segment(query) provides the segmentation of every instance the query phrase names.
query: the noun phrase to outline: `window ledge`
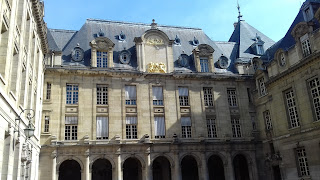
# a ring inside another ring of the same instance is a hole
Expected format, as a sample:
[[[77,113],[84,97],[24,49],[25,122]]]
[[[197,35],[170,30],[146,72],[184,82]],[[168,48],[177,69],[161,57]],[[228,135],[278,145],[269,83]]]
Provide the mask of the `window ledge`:
[[[49,132],[43,132],[42,131],[41,136],[51,136],[51,133]]]

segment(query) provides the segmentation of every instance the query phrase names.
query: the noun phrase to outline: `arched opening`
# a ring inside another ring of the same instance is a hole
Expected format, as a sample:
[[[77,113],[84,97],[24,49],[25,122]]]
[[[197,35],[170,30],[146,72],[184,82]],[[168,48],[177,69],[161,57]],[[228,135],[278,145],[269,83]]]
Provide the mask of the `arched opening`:
[[[71,180],[69,179],[76,180],[81,180],[81,168],[78,162],[74,160],[66,160],[60,165],[59,170],[59,180]]]
[[[162,156],[161,157],[157,157],[153,162],[152,170],[153,172],[153,180],[171,180],[171,170],[170,163],[167,158],[166,158]]]
[[[241,155],[236,155],[233,160],[234,171],[235,175],[235,180],[250,180],[248,166],[248,164],[245,156]]]
[[[214,155],[210,157],[208,161],[209,180],[225,180],[224,169],[223,161],[222,160],[219,156],[215,155]]]
[[[141,164],[139,160],[135,158],[129,158],[124,162],[123,167],[123,180],[142,180],[142,168]]]
[[[104,159],[99,159],[95,161],[92,166],[92,180],[112,180],[112,167],[111,163],[108,160]]]
[[[199,180],[198,169],[197,162],[194,158],[193,156],[188,155],[183,158],[181,162],[181,168],[182,180]]]

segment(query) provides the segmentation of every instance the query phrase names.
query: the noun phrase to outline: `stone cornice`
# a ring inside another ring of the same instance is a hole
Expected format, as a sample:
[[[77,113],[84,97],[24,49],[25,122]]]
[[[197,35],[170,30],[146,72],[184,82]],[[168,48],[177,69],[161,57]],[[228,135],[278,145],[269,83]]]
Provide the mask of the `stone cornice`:
[[[138,71],[131,70],[123,71],[111,69],[103,69],[105,70],[97,69],[92,69],[86,68],[80,69],[71,69],[60,67],[47,67],[45,73],[46,75],[51,74],[69,75],[71,74],[75,75],[94,76],[120,77],[141,78],[141,77],[146,78],[154,78],[177,79],[200,80],[206,80],[227,81],[229,80],[242,81],[250,80],[254,81],[254,77],[250,75],[227,74],[209,73],[176,73],[178,72],[170,73],[146,73]]]
[[[44,54],[46,54],[47,53],[49,48],[48,49],[47,32],[47,28],[46,24],[43,19],[44,15],[44,2],[42,1],[36,0],[32,0],[32,9],[33,15],[35,18],[35,19],[37,26],[37,30],[40,37],[41,45],[43,53]]]
[[[315,52],[310,55],[300,60],[299,63],[296,64],[292,66],[285,71],[273,77],[271,77],[270,76],[269,81],[266,82],[267,87],[268,86],[276,82],[282,78],[296,71],[301,68],[302,68],[308,64],[320,58],[320,52]]]

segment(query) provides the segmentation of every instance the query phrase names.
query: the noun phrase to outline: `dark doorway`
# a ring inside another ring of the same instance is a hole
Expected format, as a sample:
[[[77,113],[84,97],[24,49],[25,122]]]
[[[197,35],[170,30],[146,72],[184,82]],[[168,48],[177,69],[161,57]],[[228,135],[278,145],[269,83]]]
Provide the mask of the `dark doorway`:
[[[95,161],[92,166],[92,180],[112,180],[112,167],[111,163],[108,160],[104,159],[99,159]]]
[[[171,180],[171,170],[170,163],[167,158],[160,156],[162,157],[157,157],[153,162],[152,170],[153,172],[153,180]]]
[[[141,164],[139,160],[135,158],[129,158],[124,162],[123,169],[123,180],[142,180],[142,168]]]
[[[215,155],[214,155],[210,157],[208,161],[209,180],[225,180],[224,169],[224,167],[223,162],[219,156]]]
[[[195,160],[193,156],[192,156],[189,155],[184,157],[181,163],[181,168],[182,180],[199,180],[198,171],[197,161]]]
[[[280,169],[279,165],[275,166],[273,166],[273,172],[274,180],[282,180]]]
[[[233,163],[235,175],[235,180],[250,180],[248,168],[248,164],[246,158],[242,155],[238,155],[233,159]]]
[[[71,180],[69,179],[76,180],[81,180],[81,168],[78,162],[74,160],[66,160],[60,165],[59,170],[59,180]]]

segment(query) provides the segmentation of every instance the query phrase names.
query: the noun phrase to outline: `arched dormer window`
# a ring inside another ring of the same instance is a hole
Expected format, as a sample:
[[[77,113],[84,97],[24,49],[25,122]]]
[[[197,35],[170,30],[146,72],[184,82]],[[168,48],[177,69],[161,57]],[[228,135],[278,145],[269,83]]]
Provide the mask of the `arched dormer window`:
[[[213,54],[214,50],[210,45],[204,44],[199,44],[193,51],[194,59],[197,72],[214,72],[213,65]]]
[[[109,39],[105,37],[97,37],[97,38],[90,42],[91,50],[91,65],[92,67],[105,68],[113,67],[113,48],[115,44]]]
[[[294,27],[291,33],[293,37],[294,37],[296,42],[296,46],[298,46],[300,50],[299,53],[302,58],[306,57],[312,53],[312,44],[309,38],[309,32],[310,34],[313,30],[313,27],[308,25],[306,22],[300,22]]]

